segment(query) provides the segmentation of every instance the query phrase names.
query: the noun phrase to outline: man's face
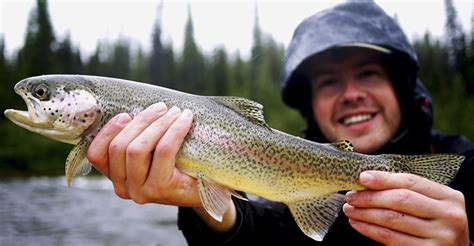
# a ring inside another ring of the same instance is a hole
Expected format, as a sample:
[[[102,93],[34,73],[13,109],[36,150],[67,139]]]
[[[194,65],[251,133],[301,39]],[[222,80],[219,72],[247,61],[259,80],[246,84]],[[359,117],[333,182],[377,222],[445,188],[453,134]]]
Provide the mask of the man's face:
[[[309,67],[312,91],[312,102],[313,114],[324,136],[329,140],[333,142],[340,140],[350,140],[353,144],[356,151],[363,153],[372,153],[378,150],[392,138],[400,125],[401,115],[400,106],[391,82],[385,70],[380,63],[380,53],[366,49],[356,48],[343,48],[331,52],[327,52],[317,56],[317,62],[313,62]]]

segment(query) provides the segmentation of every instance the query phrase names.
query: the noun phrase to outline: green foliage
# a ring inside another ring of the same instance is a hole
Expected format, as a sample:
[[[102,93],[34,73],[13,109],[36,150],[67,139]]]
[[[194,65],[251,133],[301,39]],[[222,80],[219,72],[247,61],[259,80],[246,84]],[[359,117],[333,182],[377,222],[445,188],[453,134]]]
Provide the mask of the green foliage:
[[[56,40],[52,25],[50,20],[47,2],[46,0],[37,0],[36,8],[30,14],[26,32],[25,43],[18,55],[18,63],[20,72],[23,77],[59,72],[57,57],[53,49]]]
[[[30,14],[24,45],[12,59],[7,59],[4,53],[5,45],[3,37],[0,37],[0,110],[11,108],[25,108],[24,103],[12,90],[15,83],[28,76],[51,73],[80,73],[124,78],[151,83],[196,94],[209,95],[228,95],[246,97],[261,103],[264,107],[266,121],[272,127],[299,136],[305,124],[298,112],[285,106],[280,97],[279,79],[284,50],[283,46],[261,30],[257,14],[253,34],[253,43],[249,58],[243,58],[240,53],[230,54],[223,48],[217,48],[210,54],[204,54],[195,42],[193,25],[190,9],[185,29],[185,42],[179,53],[175,52],[171,43],[162,43],[160,20],[152,29],[151,50],[148,55],[139,47],[135,49],[124,35],[112,43],[104,41],[99,41],[94,53],[82,61],[80,51],[74,46],[68,34],[63,40],[57,41],[49,18],[46,1],[37,1],[37,6]],[[474,50],[472,46],[456,52],[457,66],[448,62],[449,54],[447,44],[426,34],[423,38],[414,41],[414,45],[420,61],[420,78],[432,93],[434,100],[435,128],[447,134],[462,134],[474,141],[474,95],[466,88],[474,82],[474,66]],[[4,136],[0,144],[0,175],[59,175],[64,173],[64,163],[68,152],[72,146],[50,140],[22,129],[7,121],[2,113],[0,117],[0,136]],[[468,43],[462,38],[463,45]]]

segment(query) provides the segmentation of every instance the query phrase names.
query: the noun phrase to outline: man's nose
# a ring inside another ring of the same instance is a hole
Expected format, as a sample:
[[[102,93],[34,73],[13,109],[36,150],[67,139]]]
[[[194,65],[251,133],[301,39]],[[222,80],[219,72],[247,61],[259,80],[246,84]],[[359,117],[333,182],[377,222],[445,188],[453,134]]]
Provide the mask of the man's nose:
[[[356,80],[352,79],[347,79],[344,83],[344,85],[341,98],[343,103],[347,104],[356,103],[362,101],[366,98],[366,93],[364,89],[358,84]]]

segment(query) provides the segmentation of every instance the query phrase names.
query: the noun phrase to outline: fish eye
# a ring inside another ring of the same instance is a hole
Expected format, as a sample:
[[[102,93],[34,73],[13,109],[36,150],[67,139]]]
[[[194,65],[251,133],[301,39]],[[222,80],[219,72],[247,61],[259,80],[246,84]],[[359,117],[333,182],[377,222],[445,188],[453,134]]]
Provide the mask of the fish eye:
[[[47,100],[49,96],[49,92],[47,86],[43,84],[40,84],[34,88],[33,95],[37,98],[41,100]]]

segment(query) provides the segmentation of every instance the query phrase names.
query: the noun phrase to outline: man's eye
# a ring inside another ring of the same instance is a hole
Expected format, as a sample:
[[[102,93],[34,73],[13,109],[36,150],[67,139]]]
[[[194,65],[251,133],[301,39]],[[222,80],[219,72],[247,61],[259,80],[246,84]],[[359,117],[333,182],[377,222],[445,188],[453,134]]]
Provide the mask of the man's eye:
[[[318,84],[317,82],[319,88],[324,87],[328,87],[333,85],[336,84],[337,81],[334,79],[324,79],[319,81],[318,80]]]
[[[377,74],[379,73],[375,70],[371,70],[367,69],[369,70],[365,70],[360,73],[360,76],[363,77],[367,77],[372,76]]]

